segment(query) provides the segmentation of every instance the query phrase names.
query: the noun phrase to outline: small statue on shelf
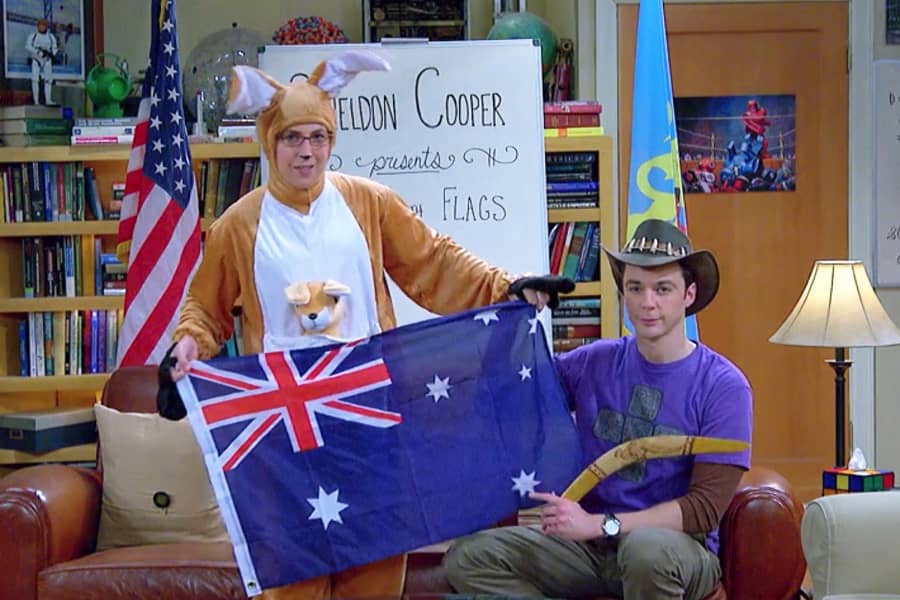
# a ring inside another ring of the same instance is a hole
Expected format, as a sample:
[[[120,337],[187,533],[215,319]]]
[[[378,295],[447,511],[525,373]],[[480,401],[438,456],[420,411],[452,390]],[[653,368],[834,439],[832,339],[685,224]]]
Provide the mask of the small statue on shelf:
[[[31,64],[31,85],[34,104],[54,105],[51,97],[53,78],[52,67],[53,57],[57,55],[58,45],[56,37],[49,29],[49,24],[46,19],[42,18],[37,21],[36,30],[27,37],[25,48],[29,55],[29,60]],[[43,81],[44,103],[40,101],[40,82]]]

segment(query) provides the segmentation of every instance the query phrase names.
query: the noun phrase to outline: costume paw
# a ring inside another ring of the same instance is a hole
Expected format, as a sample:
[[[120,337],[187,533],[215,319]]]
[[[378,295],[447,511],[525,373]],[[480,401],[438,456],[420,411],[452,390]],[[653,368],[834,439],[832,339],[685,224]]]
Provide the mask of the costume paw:
[[[523,291],[526,289],[531,289],[549,294],[550,298],[548,304],[549,308],[554,309],[558,307],[559,303],[559,293],[571,293],[575,288],[575,282],[570,278],[553,275],[546,275],[544,276],[534,276],[522,277],[512,282],[509,287],[509,294],[514,295],[520,299],[525,300]]]
[[[174,343],[169,349],[160,364],[158,371],[158,382],[157,403],[158,413],[163,417],[169,420],[180,420],[186,416],[186,409],[181,398],[171,374],[171,369],[175,367],[177,361],[171,354],[175,346]]]

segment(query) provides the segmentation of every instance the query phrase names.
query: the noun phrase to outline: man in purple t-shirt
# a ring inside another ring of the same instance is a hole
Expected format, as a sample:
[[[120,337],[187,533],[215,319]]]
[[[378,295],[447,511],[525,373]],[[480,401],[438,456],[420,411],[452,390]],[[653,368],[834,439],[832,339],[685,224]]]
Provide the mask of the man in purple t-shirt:
[[[750,462],[750,452],[702,455],[644,461],[630,466],[608,477],[579,503],[544,493],[532,493],[531,497],[546,503],[542,509],[541,527],[512,527],[490,530],[460,539],[450,548],[444,562],[450,581],[459,592],[481,592],[527,597],[579,598],[608,594],[629,599],[702,599],[713,590],[721,576],[718,554],[717,526]],[[684,319],[706,307],[718,291],[719,272],[714,256],[707,250],[693,250],[689,239],[677,227],[654,218],[641,223],[621,253],[604,248],[634,332],[632,336],[595,342],[555,357],[559,375],[572,406],[587,462],[629,439],[658,435],[698,435],[751,442],[752,394],[747,379],[729,360],[685,335]]]

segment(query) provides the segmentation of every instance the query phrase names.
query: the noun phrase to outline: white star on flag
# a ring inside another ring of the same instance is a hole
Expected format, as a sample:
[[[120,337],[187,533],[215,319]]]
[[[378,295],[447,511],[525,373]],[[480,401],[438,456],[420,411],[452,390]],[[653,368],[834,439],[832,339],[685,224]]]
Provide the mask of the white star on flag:
[[[527,474],[522,470],[520,470],[520,476],[511,478],[514,483],[512,489],[520,494],[520,497],[525,497],[529,492],[534,492],[536,487],[541,482],[535,479],[535,472],[533,471]]]
[[[521,370],[517,372],[520,376],[522,381],[531,378],[531,369],[527,367],[527,366],[523,364]]]
[[[482,320],[486,327],[492,321],[500,321],[496,310],[489,310],[478,313],[479,314],[475,315],[474,320]]]
[[[434,383],[425,383],[429,391],[425,396],[432,396],[436,404],[442,397],[449,399],[448,389],[453,386],[449,384],[449,377],[442,379],[437,375],[434,375]]]
[[[350,505],[338,501],[339,488],[329,494],[325,493],[322,487],[319,487],[318,494],[318,498],[307,498],[307,502],[315,509],[308,518],[310,520],[318,519],[322,521],[325,530],[332,521],[344,524],[339,513]]]

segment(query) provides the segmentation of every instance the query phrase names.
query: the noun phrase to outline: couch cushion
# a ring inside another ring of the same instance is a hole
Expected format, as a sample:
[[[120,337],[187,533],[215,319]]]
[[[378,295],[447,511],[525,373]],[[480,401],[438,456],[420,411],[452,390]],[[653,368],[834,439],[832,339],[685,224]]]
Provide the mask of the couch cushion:
[[[863,598],[867,594],[882,594],[890,598],[900,590],[900,572],[897,568],[896,554],[900,537],[900,520],[897,515],[900,504],[900,492],[892,491],[871,492],[831,495],[815,499],[807,504],[801,528],[803,550],[809,565],[809,571],[817,597],[839,597],[843,594]]]
[[[112,549],[88,555],[82,558],[53,566],[41,571],[38,577],[39,599],[44,600],[120,598],[141,599],[177,598],[186,600],[213,599],[246,599],[230,543],[186,543],[155,545]]]
[[[103,469],[103,488],[97,550],[125,546],[190,542],[228,542],[227,536],[199,449],[188,420],[168,421],[155,414],[137,413],[123,413],[99,404],[95,406]]]

